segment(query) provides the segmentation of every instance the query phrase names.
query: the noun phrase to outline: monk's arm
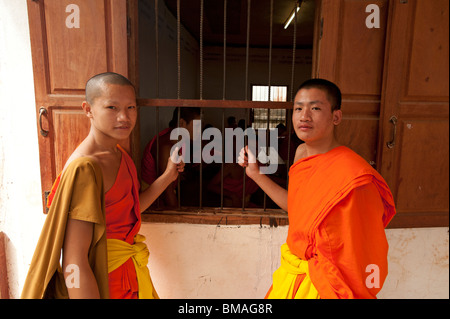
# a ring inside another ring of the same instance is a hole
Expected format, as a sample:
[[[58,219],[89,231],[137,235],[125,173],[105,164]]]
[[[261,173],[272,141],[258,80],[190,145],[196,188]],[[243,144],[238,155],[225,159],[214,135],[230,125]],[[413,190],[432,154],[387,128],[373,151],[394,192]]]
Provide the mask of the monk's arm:
[[[175,158],[169,157],[163,174],[156,179],[146,190],[141,193],[139,197],[140,201],[140,207],[141,213],[147,209],[164,191],[169,192],[171,191],[171,184],[178,178],[178,174],[184,170],[184,162],[182,161],[178,163]]]
[[[168,186],[167,186],[163,189],[162,193],[162,197],[166,206],[171,207],[176,207],[178,204],[178,199],[174,191],[175,189],[175,185],[168,184],[170,185]],[[170,144],[164,144],[160,146],[159,157],[159,172],[165,172],[167,169],[167,165],[169,164],[166,159],[170,157],[170,152],[172,145]]]
[[[254,156],[248,148],[248,145],[245,149],[243,148],[240,153],[238,162],[242,167],[246,167],[246,174],[257,183],[260,188],[282,209],[286,211],[288,210],[287,204],[288,200],[288,191],[280,186],[271,179],[266,175],[261,173],[258,165]]]
[[[266,175],[259,172],[251,176],[249,174],[248,176],[253,179],[268,196],[282,209],[286,211],[288,210],[287,203],[288,191],[280,186],[272,180]]]
[[[64,278],[71,284],[67,286],[68,290],[69,296],[72,299],[96,299],[100,297],[97,282],[88,261],[88,254],[91,243],[93,233],[94,223],[69,218],[67,224],[63,247],[63,254],[62,263]]]
[[[174,181],[168,174],[164,173],[159,177],[143,192],[139,195],[140,201],[140,205],[141,213],[147,209],[166,189],[166,193],[171,190],[166,188]]]

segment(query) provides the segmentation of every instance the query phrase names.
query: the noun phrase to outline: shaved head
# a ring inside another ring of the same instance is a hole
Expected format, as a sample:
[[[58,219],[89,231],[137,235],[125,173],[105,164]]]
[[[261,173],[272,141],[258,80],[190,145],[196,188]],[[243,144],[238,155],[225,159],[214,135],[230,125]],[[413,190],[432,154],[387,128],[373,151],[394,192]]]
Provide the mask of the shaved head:
[[[314,78],[309,80],[308,80],[301,84],[297,91],[297,92],[303,89],[309,89],[314,88],[319,89],[325,92],[330,103],[332,107],[332,111],[341,109],[342,97],[341,92],[337,85],[327,80],[318,78]]]
[[[131,86],[135,91],[134,85],[125,77],[119,74],[111,72],[105,72],[107,73],[102,73],[94,76],[87,81],[86,88],[86,101],[92,105],[96,98],[102,95],[105,85],[109,84],[127,86]]]

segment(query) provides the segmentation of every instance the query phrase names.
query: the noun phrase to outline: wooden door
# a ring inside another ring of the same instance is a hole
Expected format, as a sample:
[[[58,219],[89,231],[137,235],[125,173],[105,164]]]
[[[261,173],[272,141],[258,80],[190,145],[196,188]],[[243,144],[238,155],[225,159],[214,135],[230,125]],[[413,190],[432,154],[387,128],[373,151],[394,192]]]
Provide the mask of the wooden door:
[[[71,153],[88,134],[90,125],[81,108],[84,97],[85,82],[93,75],[108,71],[116,72],[128,76],[127,0],[27,0],[34,74],[39,143],[40,160],[43,200],[45,204],[45,193],[50,190],[53,182]],[[125,147],[129,149],[129,143]]]
[[[313,76],[327,79],[334,82],[340,87],[343,97],[342,109],[343,113],[343,120],[337,129],[338,140],[351,148],[363,157],[374,167],[378,167],[377,158],[377,145],[380,107],[382,88],[383,67],[387,22],[388,0],[369,1],[353,0],[322,0],[317,3],[316,33],[315,54],[313,70]],[[379,9],[379,28],[368,28],[366,22],[368,15],[365,8],[371,4],[376,4]]]
[[[385,80],[383,92],[379,152],[380,171],[390,185],[396,202],[398,213],[391,224],[405,227],[428,226],[448,226],[449,200],[449,0],[410,0],[408,1],[391,1],[385,68]]]

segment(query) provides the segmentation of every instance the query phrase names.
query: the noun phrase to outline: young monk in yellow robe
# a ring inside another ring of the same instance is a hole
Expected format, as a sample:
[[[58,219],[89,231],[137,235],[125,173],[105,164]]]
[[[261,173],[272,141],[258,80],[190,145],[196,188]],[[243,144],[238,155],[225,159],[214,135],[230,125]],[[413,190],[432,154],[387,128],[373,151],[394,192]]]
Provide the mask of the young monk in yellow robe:
[[[133,161],[118,143],[128,138],[136,123],[137,113],[135,90],[131,82],[123,76],[113,73],[102,73],[91,78],[86,84],[86,100],[82,106],[91,123],[90,133],[69,158],[62,172],[56,181],[49,197],[49,212],[36,248],[22,293],[23,298],[159,298],[152,283],[147,266],[149,251],[144,242],[145,238],[138,234],[141,221],[140,215],[183,170],[185,164],[177,158],[176,150],[169,160],[166,170],[144,193],[139,193],[139,183]],[[62,266],[59,264],[62,249]]]
[[[297,92],[294,102],[292,121],[294,129],[298,137],[305,142],[297,148],[294,163],[290,169],[288,191],[282,188],[260,173],[254,156],[248,148],[241,151],[239,160],[242,166],[247,167],[247,174],[283,209],[288,210],[289,224],[287,240],[281,247],[281,266],[273,275],[273,283],[265,298],[376,298],[376,294],[380,291],[388,272],[387,258],[388,246],[384,229],[395,214],[393,197],[385,181],[364,159],[348,148],[339,144],[333,131],[342,119],[340,89],[334,84],[324,79],[311,79],[302,84]]]

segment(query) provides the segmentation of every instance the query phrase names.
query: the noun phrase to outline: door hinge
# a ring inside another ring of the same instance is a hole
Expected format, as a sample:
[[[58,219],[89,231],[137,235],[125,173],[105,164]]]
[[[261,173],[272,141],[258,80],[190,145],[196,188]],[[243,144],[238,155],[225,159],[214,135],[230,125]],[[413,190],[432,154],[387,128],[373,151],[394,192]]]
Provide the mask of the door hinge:
[[[48,213],[49,209],[47,203],[48,205],[48,196],[50,195],[50,191],[44,191],[44,203],[45,213]]]

